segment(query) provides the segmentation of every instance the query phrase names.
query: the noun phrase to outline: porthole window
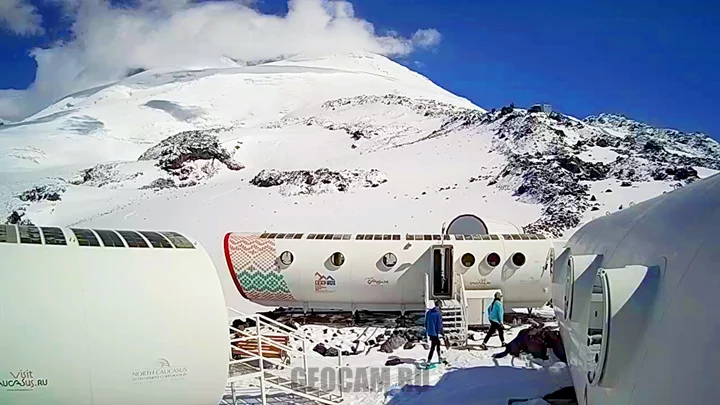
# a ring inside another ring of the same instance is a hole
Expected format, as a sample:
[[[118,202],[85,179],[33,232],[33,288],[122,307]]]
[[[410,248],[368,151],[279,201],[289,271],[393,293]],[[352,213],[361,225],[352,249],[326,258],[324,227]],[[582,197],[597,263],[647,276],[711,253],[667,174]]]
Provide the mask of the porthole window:
[[[332,254],[331,259],[331,263],[335,266],[339,267],[343,265],[345,260],[345,258],[343,254],[339,252],[336,252]]]
[[[465,253],[461,258],[461,262],[463,266],[468,267],[469,267],[473,266],[475,262],[475,258],[473,254],[469,253]]]
[[[286,251],[282,252],[279,258],[281,263],[286,266],[288,266],[293,263],[294,258],[293,254],[289,251]]]
[[[397,262],[397,258],[395,254],[390,252],[384,255],[382,259],[383,264],[387,267],[393,267]]]
[[[516,252],[512,257],[512,262],[516,267],[520,267],[524,265],[526,261],[526,258],[524,254],[520,252]]]
[[[499,265],[501,260],[500,256],[496,253],[489,253],[486,259],[487,263],[490,267],[495,267]]]

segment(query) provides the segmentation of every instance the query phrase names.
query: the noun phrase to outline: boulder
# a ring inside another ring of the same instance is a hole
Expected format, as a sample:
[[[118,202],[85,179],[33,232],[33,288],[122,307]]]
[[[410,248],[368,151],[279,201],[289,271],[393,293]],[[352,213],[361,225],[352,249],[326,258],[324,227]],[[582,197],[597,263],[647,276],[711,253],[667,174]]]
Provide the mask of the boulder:
[[[403,336],[397,335],[393,335],[384,342],[380,347],[379,351],[387,353],[391,353],[395,350],[403,346],[407,341]]]

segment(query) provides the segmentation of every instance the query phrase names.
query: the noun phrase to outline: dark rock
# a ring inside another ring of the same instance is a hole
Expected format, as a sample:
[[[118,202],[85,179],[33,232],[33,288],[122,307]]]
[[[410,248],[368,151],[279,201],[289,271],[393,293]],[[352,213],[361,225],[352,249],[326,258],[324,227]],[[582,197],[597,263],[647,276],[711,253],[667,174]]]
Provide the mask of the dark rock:
[[[222,131],[222,129],[214,130],[194,130],[182,132],[169,137],[149,149],[138,158],[139,161],[150,160],[158,160],[157,166],[166,171],[173,172],[182,169],[186,162],[201,160],[217,160],[222,163],[230,170],[241,170],[245,166],[233,160],[232,155],[227,149],[222,146],[216,133]]]
[[[607,193],[611,193],[614,191],[611,189],[606,189],[605,192]]]
[[[632,183],[628,181],[622,181],[620,185],[622,187],[631,187],[632,185]]]
[[[384,342],[380,347],[379,351],[387,353],[391,353],[395,350],[403,346],[407,341],[404,337],[398,334],[399,335],[393,335]]]
[[[391,358],[393,359],[389,359],[385,362],[385,366],[395,366],[401,364],[402,364],[402,360],[398,358]]]
[[[408,350],[410,350],[414,348],[415,344],[413,342],[409,341],[404,344],[403,349]]]
[[[326,353],[328,350],[323,343],[318,343],[312,350],[324,356],[326,355]]]
[[[19,212],[16,210],[11,213],[6,219],[6,223],[12,225],[25,225],[29,226],[34,225],[29,219],[24,219],[25,213],[23,212]]]
[[[157,178],[147,185],[141,187],[141,189],[151,189],[155,190],[172,188],[176,188],[178,187],[174,180],[170,178]]]
[[[663,150],[663,147],[657,142],[652,140],[648,140],[643,147],[643,150],[647,152],[659,152]]]
[[[258,187],[274,187],[283,185],[291,187],[283,191],[287,195],[306,194],[317,194],[336,190],[342,192],[354,187],[376,187],[387,182],[386,175],[376,169],[366,170],[350,170],[332,171],[326,168],[313,171],[302,170],[296,171],[281,171],[273,169],[263,169],[249,182]]]
[[[597,200],[595,195],[591,195],[590,200],[592,202],[596,201]]]
[[[63,187],[58,185],[42,185],[40,186],[36,186],[29,190],[27,190],[16,197],[25,202],[53,201],[61,201],[61,194],[67,190]]]
[[[123,173],[118,169],[122,164],[114,163],[106,163],[102,164],[99,164],[91,168],[82,170],[68,183],[75,185],[81,185],[101,188],[107,185],[119,183],[126,181],[132,180],[143,174],[143,172],[137,171],[130,173]]]
[[[598,211],[599,209],[600,208],[596,206],[592,206],[590,210],[593,211]]]
[[[327,349],[324,355],[324,356],[329,357],[338,357],[339,353],[339,351],[335,348],[331,347]]]
[[[690,167],[681,167],[683,168],[678,168],[674,170],[673,177],[673,179],[677,181],[684,180],[694,177],[696,178],[698,177],[698,173],[697,172],[694,168]]]

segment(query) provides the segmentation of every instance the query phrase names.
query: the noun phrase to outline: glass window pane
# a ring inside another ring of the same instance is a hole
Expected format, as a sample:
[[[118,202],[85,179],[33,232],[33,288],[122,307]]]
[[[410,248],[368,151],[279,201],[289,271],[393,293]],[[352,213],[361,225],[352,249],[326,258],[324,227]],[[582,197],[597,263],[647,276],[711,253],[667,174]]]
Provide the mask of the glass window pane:
[[[135,232],[131,231],[117,231],[127,243],[127,246],[133,248],[149,248],[149,246],[141,236]]]
[[[67,245],[66,239],[63,232],[60,228],[53,227],[51,228],[41,228],[45,241],[45,245]]]
[[[122,241],[118,235],[114,232],[109,230],[94,230],[98,235],[102,241],[105,247],[126,247]]]
[[[90,246],[97,247],[101,246],[100,243],[95,235],[91,230],[87,229],[79,229],[71,228],[71,230],[74,234],[80,246]]]

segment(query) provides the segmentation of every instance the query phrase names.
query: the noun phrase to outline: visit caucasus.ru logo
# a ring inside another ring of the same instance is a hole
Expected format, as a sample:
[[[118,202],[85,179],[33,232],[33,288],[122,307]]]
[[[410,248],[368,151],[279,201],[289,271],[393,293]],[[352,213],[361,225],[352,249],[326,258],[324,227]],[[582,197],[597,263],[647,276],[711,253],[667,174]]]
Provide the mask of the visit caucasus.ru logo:
[[[32,391],[38,387],[44,387],[48,386],[48,378],[37,378],[32,369],[22,369],[15,372],[9,372],[9,378],[0,379],[0,387],[8,391]]]

